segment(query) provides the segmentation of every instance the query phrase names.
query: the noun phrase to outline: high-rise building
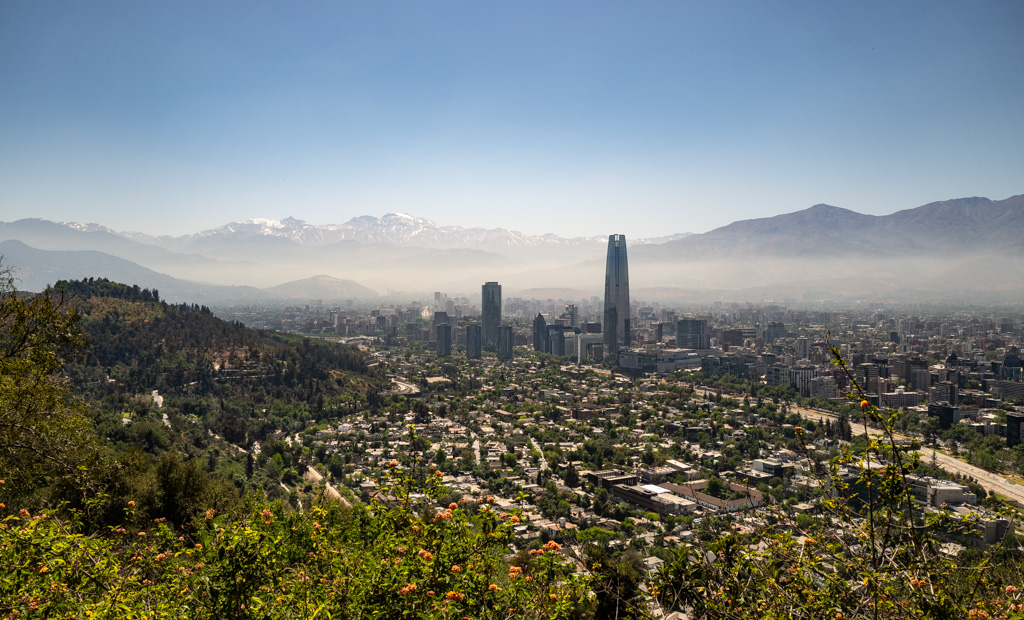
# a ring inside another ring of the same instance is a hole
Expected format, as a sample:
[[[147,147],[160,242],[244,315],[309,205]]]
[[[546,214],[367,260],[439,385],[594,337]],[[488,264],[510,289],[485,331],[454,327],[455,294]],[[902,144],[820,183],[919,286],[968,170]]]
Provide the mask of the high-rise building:
[[[514,336],[512,326],[499,326],[497,338],[497,357],[499,361],[509,361],[513,359],[513,354]]]
[[[1008,447],[1012,447],[1016,445],[1021,444],[1024,439],[1024,414],[1007,412],[1006,433],[1006,442]]]
[[[960,422],[960,412],[959,407],[952,406],[947,403],[935,404],[931,402],[928,406],[928,416],[939,417],[940,427],[943,430],[950,430],[953,425]]]
[[[549,325],[547,328],[547,352],[553,355],[563,356],[566,354],[565,349],[565,332],[566,326],[556,325]]]
[[[441,325],[449,325],[451,324],[447,313],[443,311],[435,311],[433,314],[432,328],[431,333],[431,339],[436,341],[437,328]]]
[[[579,312],[578,307],[574,304],[569,304],[565,306],[565,314],[569,320],[569,326],[573,328],[577,328],[580,326],[579,319]]]
[[[452,347],[452,329],[451,325],[445,324],[440,324],[435,329],[436,351],[438,357],[447,357],[451,355]]]
[[[482,311],[481,320],[484,349],[494,350],[498,343],[498,329],[501,324],[501,286],[496,282],[487,282],[482,287]]]
[[[803,337],[796,338],[795,347],[795,356],[797,360],[801,360],[808,359],[810,350],[810,342],[809,338]]]
[[[548,352],[547,335],[547,324],[542,314],[538,313],[537,317],[533,320],[533,340],[534,350],[538,352]]]
[[[687,349],[708,349],[707,321],[703,319],[680,319],[677,323],[677,347]]]
[[[472,324],[467,327],[467,347],[466,351],[467,359],[482,359],[482,327],[478,324]]]
[[[631,344],[631,330],[628,271],[625,235],[610,235],[607,254],[603,327],[604,332],[605,354],[611,361],[616,362],[620,347],[628,348]]]

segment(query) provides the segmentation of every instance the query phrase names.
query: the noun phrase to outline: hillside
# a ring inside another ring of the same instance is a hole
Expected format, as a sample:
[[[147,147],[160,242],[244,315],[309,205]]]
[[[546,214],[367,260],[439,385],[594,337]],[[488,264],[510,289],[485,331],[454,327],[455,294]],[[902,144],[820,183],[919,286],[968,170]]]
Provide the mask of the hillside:
[[[196,405],[212,397],[222,402],[221,411],[202,417],[205,427],[232,442],[247,444],[265,439],[276,429],[288,426],[293,421],[278,415],[254,416],[255,408],[281,403],[302,408],[318,418],[329,400],[340,395],[368,396],[377,381],[369,376],[365,355],[355,348],[301,339],[274,332],[255,331],[218,319],[204,306],[160,303],[156,293],[103,280],[83,281],[59,282],[56,288],[65,290],[70,304],[81,314],[83,328],[91,345],[83,361],[73,364],[71,371],[79,390],[95,399],[141,395],[156,390],[169,398],[181,398]],[[224,413],[235,400],[246,404]]]

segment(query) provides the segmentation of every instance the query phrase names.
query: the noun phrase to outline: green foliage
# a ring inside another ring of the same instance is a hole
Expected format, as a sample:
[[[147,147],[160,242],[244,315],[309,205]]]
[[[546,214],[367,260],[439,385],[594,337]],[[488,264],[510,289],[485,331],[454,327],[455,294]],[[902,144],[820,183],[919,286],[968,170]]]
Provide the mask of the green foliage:
[[[65,356],[81,351],[86,339],[79,328],[79,316],[65,305],[62,295],[49,289],[38,295],[26,296],[17,293],[8,269],[0,269],[0,475],[13,486],[21,502],[37,496],[57,479],[79,479],[80,469],[93,461],[97,450],[88,419],[81,405],[70,397],[70,385],[59,375]]]
[[[848,448],[828,463],[820,463],[829,493],[818,500],[826,515],[821,519],[804,517],[793,520],[778,508],[774,523],[751,540],[729,533],[719,534],[698,552],[678,551],[659,570],[652,590],[666,609],[689,608],[695,618],[1022,618],[1019,550],[996,547],[987,552],[951,557],[941,552],[944,542],[973,534],[976,523],[943,510],[928,514],[916,503],[906,476],[920,464],[894,432],[900,415],[871,407],[838,350],[832,348],[835,364],[855,386],[849,397],[861,403],[865,421],[871,421],[881,432],[881,437],[872,437],[858,454]],[[805,430],[797,426],[796,439],[813,460],[803,441]],[[845,473],[849,467],[856,473],[852,479]]]
[[[572,567],[553,542],[531,552],[521,564],[509,565],[504,559],[518,515],[497,513],[490,504],[479,505],[472,513],[455,504],[436,514],[429,503],[414,504],[410,491],[436,497],[445,491],[433,474],[422,487],[397,470],[382,489],[387,501],[349,507],[333,502],[316,504],[305,514],[289,512],[258,497],[250,497],[240,509],[221,516],[211,507],[198,527],[186,533],[160,517],[146,528],[114,527],[102,533],[87,533],[79,511],[35,515],[6,508],[0,528],[0,614],[10,617],[187,618],[510,618],[576,618],[587,612],[587,581],[573,574]],[[132,523],[135,507],[131,501],[124,506],[126,520]]]

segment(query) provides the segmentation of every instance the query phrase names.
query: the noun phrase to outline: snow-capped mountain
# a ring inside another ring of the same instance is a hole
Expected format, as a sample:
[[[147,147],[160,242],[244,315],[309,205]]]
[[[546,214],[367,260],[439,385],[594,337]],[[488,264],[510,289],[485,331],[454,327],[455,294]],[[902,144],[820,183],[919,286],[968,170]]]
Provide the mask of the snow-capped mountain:
[[[380,243],[400,246],[439,249],[473,249],[491,251],[550,248],[559,249],[600,246],[608,242],[606,236],[565,238],[552,234],[533,236],[505,229],[464,228],[459,226],[439,226],[430,220],[402,213],[389,213],[381,217],[367,216],[356,217],[343,224],[314,225],[291,217],[281,220],[255,218],[242,222],[236,222],[182,237],[151,237],[138,233],[119,233],[128,238],[182,251],[215,239],[235,241],[246,238],[275,237],[289,240],[303,246],[315,246],[341,242]],[[648,241],[643,239],[632,240],[633,244],[656,243],[687,237],[688,232]]]

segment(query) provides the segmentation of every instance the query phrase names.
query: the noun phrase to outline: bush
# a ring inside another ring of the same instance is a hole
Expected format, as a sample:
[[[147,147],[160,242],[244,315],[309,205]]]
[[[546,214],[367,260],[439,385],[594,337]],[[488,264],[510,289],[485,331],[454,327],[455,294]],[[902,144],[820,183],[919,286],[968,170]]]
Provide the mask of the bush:
[[[396,471],[389,485],[382,485],[384,501],[350,507],[335,502],[317,503],[306,514],[291,512],[258,496],[250,496],[239,510],[221,516],[211,509],[191,534],[173,527],[163,517],[143,532],[116,526],[101,534],[85,534],[80,510],[59,516],[6,508],[0,531],[0,613],[6,617],[193,618],[364,618],[560,618],[579,617],[587,603],[588,581],[575,575],[554,542],[532,552],[524,566],[512,566],[504,560],[518,515],[495,512],[488,502],[477,506],[474,517],[456,503],[435,515],[431,502],[416,504],[409,499],[412,491],[436,497],[445,491],[433,474],[421,485]],[[133,521],[134,501],[125,507],[125,522]]]

